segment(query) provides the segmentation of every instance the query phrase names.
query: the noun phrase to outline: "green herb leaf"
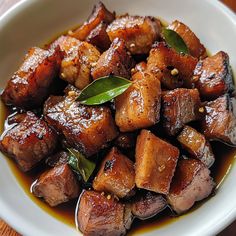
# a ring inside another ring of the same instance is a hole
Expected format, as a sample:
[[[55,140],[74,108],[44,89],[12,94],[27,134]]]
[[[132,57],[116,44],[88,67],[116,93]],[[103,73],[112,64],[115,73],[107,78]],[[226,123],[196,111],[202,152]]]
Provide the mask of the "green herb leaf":
[[[110,100],[123,93],[132,83],[132,82],[124,78],[116,76],[105,76],[107,77],[102,77],[94,81],[82,90],[82,91],[77,99],[81,104],[90,105],[97,105],[102,104]]]
[[[162,33],[165,40],[168,45],[169,46],[175,49],[177,52],[182,53],[189,54],[189,51],[187,46],[181,36],[176,32],[170,29],[164,28],[163,27]]]
[[[74,149],[68,149],[70,155],[69,156],[68,164],[71,166],[74,171],[80,174],[85,182],[87,182],[89,178],[93,172],[95,168],[96,164],[93,162],[89,160],[83,155],[78,151]]]

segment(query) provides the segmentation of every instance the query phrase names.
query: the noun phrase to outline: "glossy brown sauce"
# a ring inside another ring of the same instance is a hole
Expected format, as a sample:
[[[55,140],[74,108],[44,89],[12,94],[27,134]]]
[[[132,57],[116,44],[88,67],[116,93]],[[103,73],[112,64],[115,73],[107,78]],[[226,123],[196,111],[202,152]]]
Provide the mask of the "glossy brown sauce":
[[[32,184],[39,176],[42,172],[44,168],[41,165],[28,173],[24,173],[20,171],[14,161],[6,157],[6,159],[12,172],[14,173],[15,177],[25,192],[35,204],[41,208],[53,217],[72,227],[75,227],[75,214],[76,200],[61,205],[53,208],[49,206],[44,202],[40,199],[35,197],[30,191],[30,188]],[[225,145],[217,142],[213,142],[212,147],[215,154],[216,160],[212,168],[211,169],[212,175],[217,184],[217,189],[221,185],[227,174],[230,170],[233,164],[236,157],[236,148],[232,148]],[[132,229],[130,230],[129,234],[139,234],[159,228],[178,220],[181,217],[186,217],[189,213],[179,217],[174,216],[171,212],[169,208],[166,209],[155,217],[148,220],[143,221],[136,219],[132,225]],[[0,100],[0,132],[2,133],[4,126],[4,122],[7,117],[10,113]],[[198,203],[193,207],[192,211],[203,204],[207,200],[203,200],[202,202]]]

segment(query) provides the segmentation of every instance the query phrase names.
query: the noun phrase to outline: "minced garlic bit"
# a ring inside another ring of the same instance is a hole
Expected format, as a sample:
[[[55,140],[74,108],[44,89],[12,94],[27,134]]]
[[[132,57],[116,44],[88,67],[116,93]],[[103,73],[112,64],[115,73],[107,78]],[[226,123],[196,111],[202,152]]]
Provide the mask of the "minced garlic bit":
[[[76,94],[76,92],[74,91],[69,91],[68,94],[70,96],[75,96]]]
[[[100,194],[103,196],[106,194],[103,192]]]
[[[179,73],[178,69],[174,68],[175,69],[171,70],[171,75],[175,76],[176,75],[180,74]]]
[[[204,107],[200,107],[199,110],[200,113],[203,113],[205,111]]]
[[[109,195],[111,194],[107,195],[107,199],[110,200],[111,199],[111,195]]]

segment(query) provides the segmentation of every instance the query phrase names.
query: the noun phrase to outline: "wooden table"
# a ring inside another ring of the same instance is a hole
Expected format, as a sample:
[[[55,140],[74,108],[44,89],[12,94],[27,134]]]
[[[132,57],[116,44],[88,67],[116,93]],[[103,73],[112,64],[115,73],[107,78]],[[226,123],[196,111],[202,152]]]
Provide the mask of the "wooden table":
[[[15,231],[8,225],[3,221],[0,218],[0,236],[21,236]],[[7,9],[16,3],[20,1],[18,0],[0,0],[0,15],[4,13]],[[236,221],[234,222],[222,232],[217,236],[236,236]],[[222,0],[222,2],[223,2],[236,12],[236,0]]]

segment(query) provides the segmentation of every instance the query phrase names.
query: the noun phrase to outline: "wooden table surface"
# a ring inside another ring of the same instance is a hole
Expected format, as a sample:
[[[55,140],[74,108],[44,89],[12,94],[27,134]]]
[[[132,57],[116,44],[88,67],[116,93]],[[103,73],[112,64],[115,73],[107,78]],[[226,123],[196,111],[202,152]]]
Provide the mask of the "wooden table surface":
[[[20,236],[20,234],[19,234],[15,231],[8,225],[3,221],[0,218],[0,236]],[[16,3],[20,1],[18,0],[0,0],[0,15],[1,15],[9,8]],[[217,236],[236,236],[236,221],[235,221],[222,232]],[[236,12],[236,0],[222,0],[226,5]]]

